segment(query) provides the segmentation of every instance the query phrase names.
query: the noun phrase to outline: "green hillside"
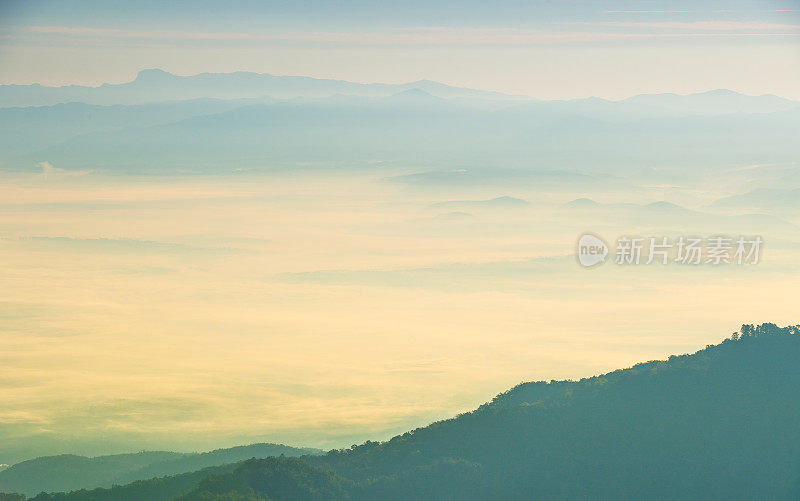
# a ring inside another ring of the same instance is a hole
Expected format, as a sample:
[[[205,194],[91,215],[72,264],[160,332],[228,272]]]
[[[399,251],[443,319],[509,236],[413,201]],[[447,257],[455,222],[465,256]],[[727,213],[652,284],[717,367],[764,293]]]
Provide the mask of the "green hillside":
[[[800,327],[746,326],[723,342],[690,355],[674,356],[578,381],[558,381],[521,384],[474,411],[403,434],[383,443],[371,442],[315,457],[249,460],[225,471],[211,470],[191,478],[196,482],[180,493],[179,500],[464,499],[798,499],[800,491]],[[144,499],[119,489],[35,497],[36,501]],[[176,496],[174,487],[149,499],[172,499]],[[156,484],[141,482],[138,489],[153,489]]]

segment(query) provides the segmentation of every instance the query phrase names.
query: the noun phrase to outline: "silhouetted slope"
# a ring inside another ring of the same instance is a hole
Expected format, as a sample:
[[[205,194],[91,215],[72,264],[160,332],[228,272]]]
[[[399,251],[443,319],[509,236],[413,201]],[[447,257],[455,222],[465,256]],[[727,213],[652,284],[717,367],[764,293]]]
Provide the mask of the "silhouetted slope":
[[[527,383],[517,386],[474,411],[409,432],[384,443],[371,442],[318,457],[248,461],[231,470],[206,474],[207,479],[184,491],[186,500],[283,499],[789,499],[800,498],[800,327],[779,328],[771,323],[757,327],[747,326],[722,343],[690,355],[674,356],[583,380]],[[111,496],[90,498],[74,495],[50,499],[129,499]]]
[[[181,501],[199,501],[209,499],[268,499],[274,501],[286,500],[298,501],[303,500],[326,501],[348,498],[345,488],[348,482],[327,470],[313,467],[303,460],[290,458],[269,458],[267,459],[246,461],[235,470],[229,473],[210,476],[201,481],[194,490],[177,499]]]
[[[21,462],[0,473],[0,491],[17,492],[30,495],[42,492],[67,491],[85,488],[108,487],[151,478],[196,471],[207,467],[239,462],[246,459],[285,455],[294,456],[323,453],[319,449],[297,448],[276,444],[253,444],[201,453],[147,452],[102,456],[92,458],[74,455],[64,455],[43,457]]]
[[[456,458],[481,466],[462,479],[474,483],[476,475],[484,480],[466,496],[476,498],[582,497],[628,499],[646,497],[678,498],[793,499],[800,474],[800,361],[800,339],[797,328],[780,329],[770,323],[755,329],[745,326],[742,338],[706,348],[693,355],[675,356],[666,361],[651,362],[576,382],[528,383],[516,387],[473,412],[408,433],[383,444],[370,444],[326,457],[326,462],[341,474],[360,481],[435,464],[443,458]]]

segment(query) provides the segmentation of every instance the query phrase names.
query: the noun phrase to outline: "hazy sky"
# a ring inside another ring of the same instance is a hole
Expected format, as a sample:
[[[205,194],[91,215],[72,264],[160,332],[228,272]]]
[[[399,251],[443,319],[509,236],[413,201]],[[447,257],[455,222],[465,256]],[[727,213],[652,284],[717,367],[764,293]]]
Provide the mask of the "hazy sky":
[[[759,188],[797,189],[797,167],[785,148],[770,156],[771,137],[747,136],[756,143],[732,164],[710,161],[698,168],[687,150],[687,164],[630,160],[630,135],[613,167],[594,184],[559,189],[498,174],[498,183],[417,182],[452,178],[468,171],[426,157],[409,167],[387,158],[357,157],[372,170],[216,175],[174,175],[193,155],[147,161],[160,150],[142,152],[142,167],[164,170],[160,176],[110,175],[61,162],[58,147],[35,152],[42,157],[19,170],[0,173],[0,463],[53,452],[93,453],[158,448],[198,449],[262,440],[329,447],[384,437],[472,408],[523,380],[583,377],[719,342],[744,322],[796,323],[800,209],[793,205],[755,217],[742,207],[713,206],[713,201]],[[130,81],[140,69],[158,67],[177,74],[248,71],[328,77],[364,82],[407,82],[421,79],[545,98],[597,96],[616,98],[647,92],[690,92],[726,88],[750,94],[773,93],[800,100],[800,1],[723,2],[539,2],[222,2],[0,1],[0,83],[89,84]],[[679,230],[699,234],[764,235],[770,254],[759,267],[692,270],[677,268],[583,270],[573,256],[575,237],[588,229],[606,234],[674,235]],[[567,168],[561,164],[514,153],[513,148],[484,167]],[[510,195],[531,203],[497,211],[479,201]],[[731,153],[713,130],[691,145]],[[563,204],[582,196],[602,203],[583,213]],[[578,160],[582,171],[607,168],[594,154]],[[219,172],[232,172],[239,152],[224,142],[231,159]],[[667,205],[664,214],[646,204],[668,200],[693,211]]]
[[[403,82],[423,79],[551,99],[597,95],[614,99],[645,92],[694,92],[724,87],[750,94],[772,93],[800,99],[800,1],[689,2],[685,1],[544,2],[540,1],[466,2],[250,2],[130,2],[81,0],[74,2],[4,0],[0,6],[0,82],[57,85],[130,81],[139,69],[157,67],[179,74],[243,71],[306,75],[366,82]]]

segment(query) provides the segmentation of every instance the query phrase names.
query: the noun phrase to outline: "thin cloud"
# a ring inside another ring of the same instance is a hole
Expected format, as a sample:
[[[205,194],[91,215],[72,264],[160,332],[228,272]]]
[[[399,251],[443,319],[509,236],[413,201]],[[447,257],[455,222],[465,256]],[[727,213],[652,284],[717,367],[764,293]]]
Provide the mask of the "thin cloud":
[[[167,30],[133,30],[60,26],[30,26],[21,31],[32,35],[51,36],[76,40],[145,40],[156,41],[179,40],[186,41],[271,43],[276,42],[305,43],[332,43],[362,45],[517,45],[532,44],[590,42],[657,38],[708,37],[799,36],[800,26],[762,23],[712,22],[682,23],[613,23],[585,23],[586,26],[700,30],[700,32],[664,33],[657,32],[637,33],[582,31],[567,32],[525,29],[489,28],[414,27],[384,32],[296,32],[274,33],[198,32]],[[779,29],[797,31],[788,33],[767,31]],[[712,33],[725,30],[732,31],[724,33]],[[741,32],[748,29],[755,32]]]
[[[607,10],[603,13],[664,13],[687,13],[692,11],[686,10]]]
[[[773,33],[788,30],[795,31],[800,31],[800,25],[783,24],[752,21],[702,21],[680,22],[621,22],[568,23],[592,26],[615,27],[646,28],[695,30],[710,31],[769,31]]]
[[[52,180],[57,180],[70,177],[75,177],[88,175],[91,171],[73,171],[62,169],[55,167],[48,161],[43,161],[35,164],[43,170],[41,176],[45,181]]]

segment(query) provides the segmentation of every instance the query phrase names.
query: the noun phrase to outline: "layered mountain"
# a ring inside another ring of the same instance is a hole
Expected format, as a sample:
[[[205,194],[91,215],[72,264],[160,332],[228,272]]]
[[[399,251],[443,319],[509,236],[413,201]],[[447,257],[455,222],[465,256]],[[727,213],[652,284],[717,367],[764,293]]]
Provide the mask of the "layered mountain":
[[[31,495],[44,491],[66,491],[82,488],[109,487],[115,484],[125,484],[139,480],[196,471],[208,467],[239,462],[246,459],[279,456],[287,457],[318,454],[322,452],[316,449],[288,447],[284,445],[263,443],[217,450],[201,453],[186,453],[155,451],[145,451],[137,453],[89,457],[67,454],[63,455],[42,457],[18,463],[0,472],[0,491],[15,492]]]
[[[660,113],[644,105],[600,100],[509,102],[499,106],[486,106],[483,100],[442,98],[416,87],[383,97],[337,96],[315,99],[221,101],[205,99],[175,103],[103,106],[77,103],[38,107],[0,109],[0,167],[10,169],[32,169],[42,161],[63,169],[123,172],[220,172],[302,166],[353,167],[383,165],[429,166],[447,173],[454,168],[489,169],[497,177],[502,169],[526,172],[579,171],[627,177],[677,171],[714,170],[744,165],[793,162],[799,153],[800,107],[766,113]],[[694,96],[677,96],[690,104],[699,100]]]

